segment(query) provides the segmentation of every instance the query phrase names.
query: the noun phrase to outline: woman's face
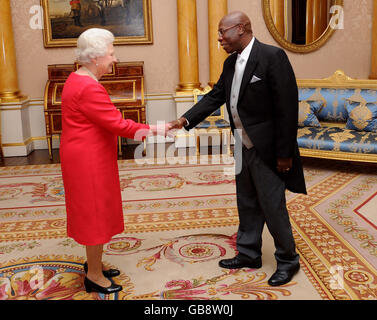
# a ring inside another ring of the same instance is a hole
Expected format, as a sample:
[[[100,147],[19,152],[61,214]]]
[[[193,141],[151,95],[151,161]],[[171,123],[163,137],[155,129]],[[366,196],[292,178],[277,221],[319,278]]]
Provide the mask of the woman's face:
[[[112,66],[114,62],[117,62],[117,58],[116,58],[113,44],[110,44],[108,47],[107,53],[103,56],[96,58],[96,64],[98,64],[97,69],[97,73],[101,76],[107,73],[111,73],[112,71]]]

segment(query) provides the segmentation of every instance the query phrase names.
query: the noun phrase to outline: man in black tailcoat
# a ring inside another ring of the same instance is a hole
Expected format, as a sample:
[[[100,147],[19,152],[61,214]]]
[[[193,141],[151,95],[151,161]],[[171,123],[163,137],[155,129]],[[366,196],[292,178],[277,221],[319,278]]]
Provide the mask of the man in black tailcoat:
[[[234,258],[221,260],[218,264],[224,268],[234,269],[243,267],[258,268],[262,266],[261,253],[263,228],[265,223],[274,240],[277,269],[267,282],[273,286],[282,285],[290,281],[300,267],[286,205],[285,190],[307,194],[297,141],[298,105],[298,92],[295,75],[287,56],[282,49],[259,42],[253,35],[250,19],[242,12],[232,12],[222,18],[219,24],[219,41],[225,51],[231,55],[224,62],[222,74],[213,89],[179,119],[175,121],[175,128],[191,129],[226,102],[232,130],[240,129],[242,133],[242,170],[236,177],[237,202],[239,215],[239,225],[236,242],[238,253]]]

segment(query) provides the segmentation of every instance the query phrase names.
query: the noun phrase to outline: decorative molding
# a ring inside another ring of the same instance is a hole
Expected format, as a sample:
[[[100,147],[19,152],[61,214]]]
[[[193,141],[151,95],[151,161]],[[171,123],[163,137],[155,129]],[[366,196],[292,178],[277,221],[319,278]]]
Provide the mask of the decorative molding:
[[[360,162],[377,163],[377,155],[369,154],[352,153],[332,151],[317,150],[313,150],[309,149],[299,148],[300,152],[300,155],[304,157],[310,157],[326,159],[352,161]]]
[[[336,88],[345,88],[366,89],[373,89],[377,90],[377,80],[364,79],[362,80],[358,79],[354,79],[346,75],[343,70],[337,70],[333,75],[327,78],[321,79],[297,79],[297,83],[299,87],[320,87],[329,88],[327,87]]]

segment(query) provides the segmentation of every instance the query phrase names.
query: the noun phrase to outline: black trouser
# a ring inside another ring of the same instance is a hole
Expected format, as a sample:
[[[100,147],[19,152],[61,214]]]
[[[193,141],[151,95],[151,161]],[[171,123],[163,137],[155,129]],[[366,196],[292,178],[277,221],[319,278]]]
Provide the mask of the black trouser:
[[[239,227],[237,237],[237,248],[239,252],[253,259],[261,258],[262,238],[262,233],[265,222],[273,238],[276,250],[275,255],[279,269],[287,269],[298,263],[299,257],[295,250],[295,244],[286,206],[285,191],[285,184],[283,180],[267,166],[259,156],[254,148],[249,149],[242,147],[242,171],[236,177],[237,200],[239,216]]]

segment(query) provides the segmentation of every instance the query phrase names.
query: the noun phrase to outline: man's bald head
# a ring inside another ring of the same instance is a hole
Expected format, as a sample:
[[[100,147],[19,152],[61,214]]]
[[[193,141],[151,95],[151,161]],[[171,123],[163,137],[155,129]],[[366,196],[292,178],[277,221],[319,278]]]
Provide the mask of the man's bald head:
[[[240,53],[250,42],[253,36],[250,19],[246,14],[240,11],[235,11],[228,14],[221,19],[219,23],[219,29],[218,27],[219,36],[218,40],[222,46],[224,50],[228,53],[236,52]]]
[[[245,32],[249,33],[252,32],[251,26],[251,22],[249,18],[244,12],[240,11],[233,11],[228,14],[221,19],[220,23],[232,25],[240,24],[244,26],[245,30]]]

